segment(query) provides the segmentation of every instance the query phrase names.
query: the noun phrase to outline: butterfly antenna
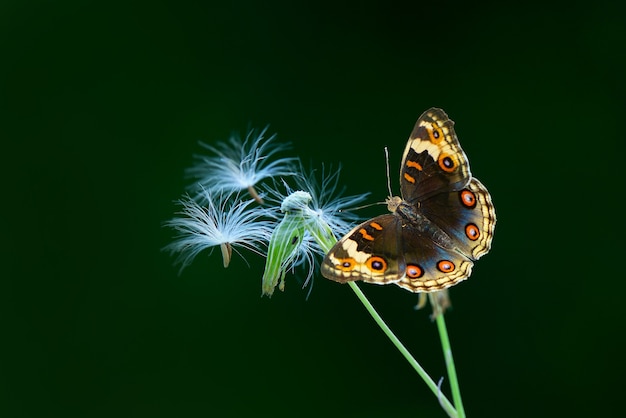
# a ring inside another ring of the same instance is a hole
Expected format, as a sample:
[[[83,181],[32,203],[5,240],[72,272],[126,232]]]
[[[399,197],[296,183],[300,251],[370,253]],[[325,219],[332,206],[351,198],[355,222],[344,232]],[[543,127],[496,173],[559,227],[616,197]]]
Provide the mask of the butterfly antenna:
[[[385,152],[386,170],[387,184],[389,196],[391,197],[394,194],[392,194],[390,178],[390,173],[389,158],[388,147],[384,147]]]
[[[345,210],[348,211],[354,211],[359,210],[370,207],[378,205],[384,205],[387,203],[385,202],[374,202],[376,203],[371,203],[360,206],[347,209]],[[337,210],[340,212],[344,212],[344,210],[342,209]]]

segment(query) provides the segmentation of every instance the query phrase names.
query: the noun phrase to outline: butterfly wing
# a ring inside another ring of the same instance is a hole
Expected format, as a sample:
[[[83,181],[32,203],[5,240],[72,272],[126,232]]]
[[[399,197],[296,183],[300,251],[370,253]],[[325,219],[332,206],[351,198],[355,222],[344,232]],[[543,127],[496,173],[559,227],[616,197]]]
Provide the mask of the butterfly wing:
[[[494,208],[489,194],[484,186],[476,179],[471,179],[470,183],[463,190],[436,194],[421,203],[420,214],[444,233],[443,238],[438,234],[426,236],[416,228],[403,228],[400,249],[404,257],[405,275],[397,285],[413,292],[427,292],[441,290],[468,278],[472,270],[473,262],[490,250],[496,220]]]
[[[430,292],[442,290],[468,278],[471,274],[473,263],[469,258],[453,250],[443,248],[427,237],[416,235],[407,229],[403,234],[403,256],[405,264],[405,275],[395,284],[412,292]]]
[[[358,225],[342,238],[337,243],[327,254],[321,266],[322,276],[335,281],[344,283],[350,281],[360,280],[371,283],[384,284],[398,282],[405,274],[405,264],[402,256],[401,239],[402,227],[397,216],[393,214],[384,214]]]
[[[401,191],[403,199],[414,204],[436,194],[450,190],[460,190],[467,185],[471,177],[468,159],[461,148],[454,129],[454,123],[442,109],[432,108],[422,114],[417,121],[406,146],[403,156],[400,177]]]
[[[484,185],[473,177],[469,184],[461,190],[437,194],[421,202],[421,211],[426,217],[441,228],[447,235],[451,237],[458,251],[475,261],[490,250],[496,221],[495,209],[490,196]]]

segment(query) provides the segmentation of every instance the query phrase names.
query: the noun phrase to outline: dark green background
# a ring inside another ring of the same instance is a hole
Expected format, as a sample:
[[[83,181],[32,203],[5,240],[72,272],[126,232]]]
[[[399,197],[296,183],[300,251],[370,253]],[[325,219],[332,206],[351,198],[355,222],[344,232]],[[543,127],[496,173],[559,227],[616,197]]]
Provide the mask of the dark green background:
[[[226,2],[211,6],[200,2],[52,2],[4,1],[0,6],[0,133],[2,140],[2,225],[0,417],[397,416],[444,417],[433,395],[370,319],[349,288],[317,277],[309,300],[297,279],[290,275],[285,293],[260,298],[261,258],[251,255],[223,271],[219,253],[201,257],[180,276],[163,248],[172,236],[161,224],[172,216],[186,182],[182,171],[191,164],[198,141],[225,140],[232,131],[267,124],[308,163],[343,164],[343,180],[351,194],[371,191],[372,203],[386,197],[383,146],[389,146],[394,173],[415,119],[430,106],[444,107],[454,121],[475,175],[489,187],[499,219],[491,253],[476,264],[471,280],[452,289],[454,308],[447,317],[466,410],[470,417],[618,416],[622,397],[615,397],[623,383],[624,218],[620,207],[624,192],[625,14],[606,2],[513,5],[367,1],[342,6],[333,2]],[[382,315],[435,379],[446,373],[436,331],[425,311],[413,312],[416,297],[395,287],[362,286]],[[380,213],[381,207],[364,210],[363,215]]]

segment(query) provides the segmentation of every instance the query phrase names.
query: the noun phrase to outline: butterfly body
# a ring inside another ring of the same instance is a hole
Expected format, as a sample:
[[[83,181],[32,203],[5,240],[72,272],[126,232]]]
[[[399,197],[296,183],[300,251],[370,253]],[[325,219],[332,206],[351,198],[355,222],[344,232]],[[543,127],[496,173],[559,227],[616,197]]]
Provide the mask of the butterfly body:
[[[378,216],[357,226],[339,241],[326,256],[322,265],[322,274],[327,278],[340,282],[356,280],[379,284],[394,283],[412,292],[429,292],[444,289],[468,278],[471,273],[474,261],[489,251],[496,221],[495,212],[489,193],[479,181],[471,176],[468,159],[461,148],[453,128],[453,123],[441,109],[431,108],[418,119],[404,151],[400,176],[401,196],[389,197],[386,202],[390,213]]]
[[[454,249],[454,245],[452,239],[439,227],[431,221],[416,207],[402,200],[394,212],[399,219],[401,229],[409,231],[413,234],[428,237],[437,245],[450,250]]]

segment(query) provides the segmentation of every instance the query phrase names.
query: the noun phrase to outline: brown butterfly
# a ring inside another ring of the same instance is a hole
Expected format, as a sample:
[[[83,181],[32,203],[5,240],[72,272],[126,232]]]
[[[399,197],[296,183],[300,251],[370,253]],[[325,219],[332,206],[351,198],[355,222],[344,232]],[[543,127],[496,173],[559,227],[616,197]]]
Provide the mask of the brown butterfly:
[[[404,152],[400,174],[401,197],[389,197],[386,201],[390,213],[378,216],[359,225],[338,241],[326,256],[322,264],[322,276],[335,281],[344,282],[358,280],[378,284],[394,283],[413,292],[430,292],[444,289],[470,277],[473,262],[490,250],[496,221],[495,210],[487,189],[471,175],[467,157],[461,148],[453,127],[454,123],[442,109],[432,108],[420,115],[411,134]]]

